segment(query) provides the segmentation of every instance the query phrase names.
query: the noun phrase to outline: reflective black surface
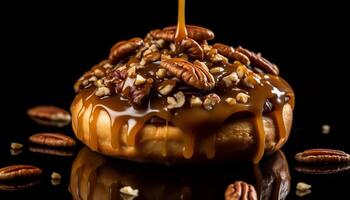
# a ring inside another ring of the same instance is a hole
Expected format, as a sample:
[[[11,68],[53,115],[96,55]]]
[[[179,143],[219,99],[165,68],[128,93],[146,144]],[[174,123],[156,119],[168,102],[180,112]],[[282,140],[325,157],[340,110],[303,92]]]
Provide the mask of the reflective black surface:
[[[41,131],[57,131],[72,135],[71,127],[59,128],[38,126],[26,116],[26,109],[39,104],[52,104],[68,109],[74,96],[73,83],[85,71],[108,55],[109,49],[116,41],[138,36],[144,36],[149,30],[176,23],[176,0],[173,1],[116,1],[112,3],[99,2],[74,5],[70,2],[50,3],[15,3],[2,6],[1,18],[4,22],[1,40],[2,56],[2,96],[0,146],[0,167],[12,164],[31,164],[43,168],[44,174],[40,183],[23,191],[11,192],[0,191],[0,199],[73,199],[68,190],[73,162],[83,145],[76,146],[74,156],[66,157],[39,154],[29,151],[28,136]],[[209,27],[215,32],[217,41],[237,46],[241,45],[253,50],[262,52],[264,56],[279,65],[281,74],[296,91],[296,107],[293,127],[290,139],[282,149],[287,159],[291,178],[291,190],[286,199],[349,199],[349,171],[330,175],[306,175],[295,170],[294,154],[305,149],[317,147],[335,148],[350,152],[347,103],[348,79],[345,70],[348,64],[343,48],[349,45],[346,15],[345,6],[340,4],[320,3],[309,5],[298,0],[292,4],[272,3],[261,2],[257,4],[250,2],[219,1],[204,3],[198,0],[189,0],[187,8],[187,23]],[[152,166],[170,176],[185,173],[176,177],[174,185],[181,185],[178,181],[178,177],[185,177],[190,186],[198,189],[193,190],[197,195],[200,190],[217,197],[208,195],[208,199],[222,199],[226,184],[239,177],[256,185],[251,165],[229,165],[225,166],[199,166],[190,170],[166,168],[159,166]],[[295,195],[295,186],[300,180],[312,185],[312,193],[301,198]],[[123,174],[142,173],[136,177],[147,177],[148,171],[142,165],[130,164],[132,171],[123,168]],[[19,142],[25,145],[22,153],[15,156],[10,155],[10,142]],[[61,173],[63,178],[60,185],[52,186],[50,176],[52,170]],[[321,124],[331,124],[331,132],[327,136],[321,133]],[[215,186],[202,188],[206,179],[207,174]],[[167,187],[171,193],[171,180],[167,180]],[[122,161],[111,161],[114,167]],[[199,195],[197,199],[207,198]],[[124,167],[129,164],[122,162]],[[261,171],[265,166],[259,166]]]

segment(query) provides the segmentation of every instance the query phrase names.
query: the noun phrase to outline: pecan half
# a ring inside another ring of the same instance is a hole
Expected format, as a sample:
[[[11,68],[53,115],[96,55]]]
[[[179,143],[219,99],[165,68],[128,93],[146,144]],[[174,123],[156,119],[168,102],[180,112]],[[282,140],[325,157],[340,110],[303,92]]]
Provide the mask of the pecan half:
[[[195,59],[203,60],[204,55],[202,47],[194,40],[190,38],[183,40],[182,41],[180,45],[180,50],[184,52],[187,52],[189,56]]]
[[[37,167],[29,165],[10,165],[12,166],[5,167],[0,169],[0,180],[3,181],[7,181],[19,179],[28,178],[39,176],[42,174],[42,170]]]
[[[188,37],[193,39],[197,41],[211,40],[214,39],[215,36],[213,32],[210,30],[206,28],[198,26],[192,25],[186,25],[186,29],[188,34]],[[163,29],[165,31],[172,31],[174,34],[175,36],[175,33],[177,26],[171,26]]]
[[[39,144],[42,145],[57,147],[71,147],[76,145],[76,144],[75,140],[68,136],[62,134],[56,133],[40,133],[30,136],[29,140],[33,143]]]
[[[61,156],[65,157],[72,156],[75,154],[73,150],[69,149],[69,150],[64,149],[52,148],[47,148],[35,146],[30,146],[29,149],[30,152],[45,154],[52,155]]]
[[[260,68],[264,71],[271,74],[276,75],[280,74],[279,73],[279,71],[278,67],[274,64],[273,64],[259,54],[257,54],[253,52],[240,46],[236,48],[236,51],[240,52],[245,55],[249,58],[252,64]]]
[[[138,48],[144,44],[143,40],[140,38],[132,38],[132,39],[124,41],[121,41],[117,43],[112,47],[110,52],[109,59],[112,64],[114,64],[116,63],[127,55],[133,52]]]
[[[209,71],[206,65],[196,60],[193,64],[183,59],[178,58],[174,58],[164,61],[160,62],[160,66],[166,69],[171,73],[175,75],[178,78],[182,80],[187,84],[192,86],[198,89],[207,90],[208,90],[212,89],[215,85],[215,80],[214,78]]]
[[[69,123],[71,119],[70,113],[66,111],[63,109],[53,106],[45,105],[40,105],[42,106],[38,106],[28,109],[27,113],[33,120],[40,124],[45,125],[49,125],[58,126],[60,127],[69,124]]]
[[[248,57],[242,53],[234,50],[234,48],[221,43],[217,43],[213,45],[213,48],[218,50],[219,54],[220,54],[234,61],[236,61],[236,60],[247,66],[251,65],[250,64],[250,61]]]
[[[151,30],[150,34],[153,38],[158,39],[162,39],[166,41],[174,41],[175,33],[173,30],[163,30],[157,29],[152,31]]]
[[[226,190],[225,193],[225,200],[257,200],[257,194],[255,189],[254,186],[253,186],[242,181],[237,181],[234,183],[229,185]]]
[[[329,149],[310,149],[303,152],[298,153],[295,155],[295,159],[300,162],[307,163],[337,163],[350,162],[350,155],[344,152],[344,151]]]
[[[328,165],[315,165],[317,166],[312,165],[308,165],[304,164],[300,165],[300,164],[295,167],[295,170],[302,173],[309,174],[333,174],[345,172],[349,170],[350,170],[350,164],[344,163],[346,164]]]

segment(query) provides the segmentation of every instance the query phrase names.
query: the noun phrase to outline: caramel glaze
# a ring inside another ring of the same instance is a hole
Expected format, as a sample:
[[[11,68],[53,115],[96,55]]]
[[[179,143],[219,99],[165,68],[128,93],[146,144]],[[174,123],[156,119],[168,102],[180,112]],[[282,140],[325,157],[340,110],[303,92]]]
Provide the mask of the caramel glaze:
[[[194,153],[196,141],[198,137],[206,138],[207,151],[206,154],[208,159],[215,158],[215,134],[210,133],[219,127],[229,118],[239,113],[250,113],[253,117],[253,123],[256,131],[255,140],[255,148],[252,153],[251,157],[252,163],[258,163],[261,159],[264,153],[265,145],[265,136],[263,123],[264,105],[267,99],[273,104],[273,110],[265,115],[272,118],[277,128],[276,133],[277,137],[277,141],[276,149],[280,148],[286,141],[288,136],[283,120],[282,111],[284,104],[289,103],[294,109],[294,95],[293,91],[286,81],[277,76],[266,74],[257,74],[247,68],[246,76],[255,82],[255,87],[251,88],[243,85],[231,88],[220,87],[222,75],[232,73],[240,64],[236,62],[223,64],[224,71],[214,75],[218,86],[208,92],[214,92],[220,96],[222,100],[209,111],[201,107],[191,107],[186,99],[186,104],[181,108],[174,110],[168,110],[166,107],[167,103],[166,96],[162,96],[152,90],[143,108],[135,108],[129,104],[128,100],[119,94],[114,94],[110,96],[100,98],[95,95],[96,87],[91,87],[81,90],[77,95],[73,103],[73,105],[81,100],[83,107],[79,110],[76,134],[81,140],[83,136],[83,130],[81,130],[83,119],[82,115],[87,111],[91,110],[89,122],[90,134],[89,144],[91,149],[95,151],[99,150],[97,134],[96,135],[97,119],[100,112],[104,111],[108,114],[111,125],[112,140],[110,145],[122,154],[120,132],[123,126],[127,124],[127,146],[135,146],[137,142],[137,135],[151,117],[157,117],[166,120],[166,126],[172,125],[181,129],[185,134],[183,152],[183,156],[187,159],[191,159]],[[159,61],[147,64],[145,68],[138,69],[137,73],[146,78],[154,78],[156,86],[157,80],[154,75],[159,68]],[[232,106],[223,101],[228,97],[235,97],[239,92],[243,92],[251,96],[246,104],[238,103]],[[134,78],[127,77],[123,89],[133,84]],[[105,60],[91,70],[98,68],[104,71],[103,64],[107,62]],[[125,64],[129,65],[134,62],[138,62],[133,57]],[[191,92],[184,90],[187,99],[191,97]],[[166,141],[161,155],[166,156]],[[207,64],[208,68],[214,67],[209,62]],[[182,90],[182,86],[177,86],[177,91]],[[191,91],[200,95],[200,91]]]

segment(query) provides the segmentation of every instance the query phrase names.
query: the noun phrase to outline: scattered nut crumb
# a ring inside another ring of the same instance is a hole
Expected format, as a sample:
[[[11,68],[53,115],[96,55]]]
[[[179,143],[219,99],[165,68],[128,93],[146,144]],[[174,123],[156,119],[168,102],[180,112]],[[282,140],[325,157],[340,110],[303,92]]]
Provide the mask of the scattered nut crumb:
[[[105,96],[110,95],[110,89],[106,87],[102,86],[104,87],[101,87],[97,88],[97,89],[95,93],[95,95],[101,97],[101,96]]]
[[[103,79],[100,79],[96,81],[95,84],[96,87],[104,87],[105,86],[103,82]]]
[[[182,107],[185,103],[185,96],[183,92],[180,91],[178,92],[173,96],[175,97],[167,97],[167,104],[168,102],[167,108],[169,109],[178,108]]]
[[[236,72],[239,78],[242,79],[244,76],[246,72],[246,67],[244,65],[237,61],[236,62],[235,60],[234,65],[235,63],[239,65],[238,66],[236,69]]]
[[[11,146],[11,149],[18,150],[18,149],[22,149],[23,145],[24,144],[13,142],[12,142],[10,146]]]
[[[54,171],[51,175],[51,179],[61,179],[61,175],[59,173],[55,172]]]
[[[210,69],[210,73],[215,74],[219,73],[225,70],[223,69],[225,68],[219,67],[215,67]]]
[[[311,185],[308,184],[303,182],[298,182],[296,186],[296,189],[299,190],[303,191],[311,189]]]
[[[249,87],[250,88],[254,88],[255,86],[255,82],[254,78],[250,76],[246,76],[244,79],[244,81],[243,81],[245,86]]]
[[[93,82],[97,81],[97,77],[95,76],[91,76],[88,80],[89,82]]]
[[[210,93],[212,94],[208,94],[205,99],[203,103],[203,105],[206,110],[210,110],[213,109],[214,106],[221,101],[220,97],[216,94],[214,93]]]
[[[164,42],[166,42],[162,39],[159,39],[155,41],[156,46],[159,48],[163,48]]]
[[[191,107],[200,106],[204,103],[202,101],[199,97],[193,96],[192,96],[190,100]]]
[[[159,68],[156,73],[156,76],[159,78],[164,78],[166,75],[166,70],[162,68]]]
[[[165,54],[161,54],[161,61],[163,61],[171,59],[171,55]]]
[[[322,133],[325,134],[329,134],[331,129],[330,125],[326,124],[322,125]]]
[[[170,43],[169,47],[172,52],[175,52],[176,51],[176,47],[174,43]]]
[[[234,98],[228,97],[230,98],[226,98],[225,101],[230,105],[235,105],[237,103],[235,98]]]
[[[61,179],[51,179],[51,184],[55,186],[60,184],[61,183]]]
[[[145,83],[146,81],[146,79],[140,75],[138,74],[137,73],[136,78],[134,84],[135,85],[141,85]]]
[[[130,186],[125,186],[121,188],[120,191],[122,194],[128,195],[132,196],[137,197],[138,195],[139,190],[138,189],[134,189]]]
[[[246,94],[241,92],[242,93],[238,93],[236,97],[237,102],[245,104],[246,103],[247,103],[250,96]]]

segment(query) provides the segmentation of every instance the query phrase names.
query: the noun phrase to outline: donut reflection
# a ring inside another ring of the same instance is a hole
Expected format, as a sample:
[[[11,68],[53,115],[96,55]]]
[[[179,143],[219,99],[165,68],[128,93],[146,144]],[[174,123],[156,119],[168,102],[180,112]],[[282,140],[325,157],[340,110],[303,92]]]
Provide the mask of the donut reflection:
[[[255,186],[259,199],[285,199],[290,189],[290,176],[287,162],[282,151],[278,151],[259,164],[261,165],[241,164],[229,164],[217,166],[202,166],[198,165],[190,166],[176,166],[148,165],[120,160],[109,158],[95,153],[84,147],[79,153],[73,163],[71,171],[71,176],[69,189],[74,199],[94,199],[99,200],[124,199],[119,192],[121,187],[128,186],[139,190],[139,196],[135,199],[219,199],[223,199],[225,190],[227,186],[237,180],[242,180]]]

